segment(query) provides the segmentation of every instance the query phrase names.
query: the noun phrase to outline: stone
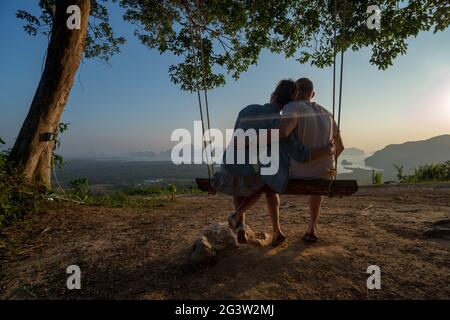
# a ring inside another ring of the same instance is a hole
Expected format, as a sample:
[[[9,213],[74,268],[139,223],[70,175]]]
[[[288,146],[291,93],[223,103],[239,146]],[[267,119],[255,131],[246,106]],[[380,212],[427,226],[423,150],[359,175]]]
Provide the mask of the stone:
[[[198,266],[203,266],[215,264],[219,257],[219,255],[238,246],[236,235],[229,227],[227,223],[217,223],[207,227],[203,232],[203,236],[195,241],[189,254],[189,261],[191,265]],[[259,247],[269,246],[271,242],[271,238],[269,234],[264,232],[255,232],[246,224],[246,230],[248,241],[248,243],[243,245],[251,245]]]
[[[190,252],[189,256],[189,260],[192,265],[204,265],[213,264],[216,262],[217,250],[213,247],[205,236],[195,241]]]
[[[246,226],[246,235],[247,233],[248,244],[257,245],[255,246],[263,247],[269,245],[271,242],[271,237],[268,233],[264,232],[254,232],[247,224]]]
[[[227,223],[219,223],[208,226],[204,231],[204,235],[208,240],[212,244],[216,250],[222,251],[231,248],[235,247],[238,245],[236,236],[232,230],[229,227]]]

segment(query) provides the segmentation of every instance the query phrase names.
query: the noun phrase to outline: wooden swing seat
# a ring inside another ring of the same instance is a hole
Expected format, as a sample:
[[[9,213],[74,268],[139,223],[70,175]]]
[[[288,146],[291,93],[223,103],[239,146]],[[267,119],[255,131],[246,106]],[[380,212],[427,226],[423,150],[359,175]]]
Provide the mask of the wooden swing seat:
[[[291,179],[288,184],[285,194],[317,195],[334,196],[342,197],[343,196],[349,196],[353,194],[358,191],[358,185],[356,180],[336,180],[332,181],[330,187],[330,180],[311,180]],[[196,181],[199,189],[203,191],[211,191],[210,180],[203,178],[197,178]]]

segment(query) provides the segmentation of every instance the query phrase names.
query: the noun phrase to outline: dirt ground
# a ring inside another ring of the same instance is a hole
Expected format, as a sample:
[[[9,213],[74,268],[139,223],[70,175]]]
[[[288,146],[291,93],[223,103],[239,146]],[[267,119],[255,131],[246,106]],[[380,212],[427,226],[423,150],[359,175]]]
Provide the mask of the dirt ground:
[[[0,239],[0,299],[90,299],[94,298],[157,299],[393,299],[450,299],[450,184],[426,184],[428,185],[365,187],[352,197],[327,199],[323,208],[320,224],[320,242],[313,244],[304,243],[301,239],[308,221],[307,197],[301,196],[282,196],[281,222],[289,242],[278,248],[244,245],[223,254],[215,265],[202,268],[192,268],[187,263],[187,256],[192,244],[201,234],[205,226],[223,221],[232,208],[231,198],[224,196],[194,195],[179,196],[177,203],[153,209],[115,209],[77,205],[66,205],[42,213],[4,231]],[[256,231],[270,232],[271,227],[264,202],[260,201],[248,214],[248,224]],[[81,268],[81,290],[68,290],[66,286],[66,268],[74,263]],[[381,290],[368,290],[366,284],[368,265],[378,265],[381,269]]]

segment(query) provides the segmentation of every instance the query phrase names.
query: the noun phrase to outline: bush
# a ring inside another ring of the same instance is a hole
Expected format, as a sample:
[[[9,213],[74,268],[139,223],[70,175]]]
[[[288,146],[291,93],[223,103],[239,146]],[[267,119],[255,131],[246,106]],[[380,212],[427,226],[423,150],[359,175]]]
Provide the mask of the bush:
[[[74,179],[69,182],[69,185],[72,190],[71,189],[72,194],[79,198],[80,200],[84,201],[88,198],[89,194],[89,186],[87,178],[81,178],[77,179]]]
[[[382,173],[380,172],[375,172],[375,170],[373,170],[372,173],[372,183],[375,184],[381,184],[382,178]]]
[[[396,176],[399,182],[403,182],[405,180],[406,176],[404,174],[404,169],[403,165],[394,164],[394,167],[397,172]]]
[[[170,185],[168,186],[167,191],[168,191],[170,195],[171,201],[175,201],[175,194],[177,193],[177,189],[176,185],[172,184],[168,184]]]
[[[438,164],[430,164],[422,166],[416,169],[413,175],[407,177],[406,180],[409,182],[433,181],[450,181],[450,160],[446,161],[446,162]]]
[[[2,228],[10,225],[16,221],[23,219],[24,216],[31,213],[36,213],[40,208],[43,201],[38,185],[27,181],[8,165],[8,151],[0,151],[0,228]],[[5,143],[0,138],[0,145]]]

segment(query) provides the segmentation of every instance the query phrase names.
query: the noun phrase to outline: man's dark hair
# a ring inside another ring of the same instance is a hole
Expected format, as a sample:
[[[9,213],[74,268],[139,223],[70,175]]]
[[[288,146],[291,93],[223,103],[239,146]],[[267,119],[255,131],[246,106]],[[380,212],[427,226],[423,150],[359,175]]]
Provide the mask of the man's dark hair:
[[[310,79],[306,78],[301,78],[296,81],[296,85],[297,89],[302,97],[308,96],[312,94],[314,90],[314,86],[312,81]]]
[[[289,79],[287,80],[281,80],[278,84],[275,90],[276,100],[281,106],[283,106],[288,103],[294,100],[294,96],[296,91],[296,86],[294,81]]]

